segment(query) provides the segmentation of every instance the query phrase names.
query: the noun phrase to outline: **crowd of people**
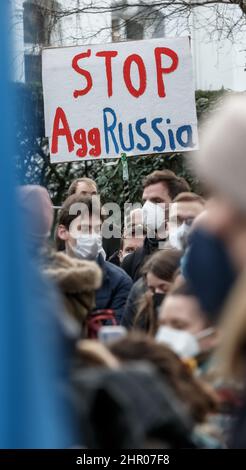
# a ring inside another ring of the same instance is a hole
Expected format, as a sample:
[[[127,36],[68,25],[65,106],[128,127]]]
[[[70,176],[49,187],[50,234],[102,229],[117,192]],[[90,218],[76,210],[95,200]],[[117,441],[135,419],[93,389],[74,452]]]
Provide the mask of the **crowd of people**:
[[[246,407],[245,380],[246,310],[245,280],[246,258],[246,192],[245,188],[246,156],[246,97],[240,96],[227,101],[204,128],[201,138],[201,150],[190,158],[191,169],[201,183],[199,194],[195,194],[185,179],[166,169],[155,171],[144,179],[142,194],[142,208],[132,210],[126,217],[119,236],[106,237],[102,227],[111,229],[101,205],[96,181],[83,176],[72,182],[57,215],[53,238],[51,234],[54,226],[52,202],[46,189],[39,186],[23,186],[18,190],[21,209],[26,221],[28,250],[43,276],[57,291],[62,302],[58,316],[63,325],[64,342],[69,344],[67,351],[67,381],[71,409],[79,423],[79,430],[74,445],[83,448],[246,448]]]

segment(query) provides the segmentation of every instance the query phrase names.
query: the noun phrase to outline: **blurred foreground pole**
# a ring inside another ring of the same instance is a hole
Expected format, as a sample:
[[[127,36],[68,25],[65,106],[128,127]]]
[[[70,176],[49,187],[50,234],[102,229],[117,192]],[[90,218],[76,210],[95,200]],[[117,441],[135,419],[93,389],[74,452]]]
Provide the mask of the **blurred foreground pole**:
[[[10,85],[10,35],[11,27],[9,13],[7,6],[10,2],[5,0],[0,2],[0,46],[1,50],[0,99],[1,106],[0,123],[0,140],[1,144],[0,167],[0,212],[1,216],[0,245],[1,252],[0,259],[0,407],[1,411],[0,428],[0,448],[61,448],[71,445],[71,424],[65,410],[59,387],[63,384],[58,367],[63,361],[62,335],[58,335],[59,331],[54,314],[60,307],[55,294],[51,296],[52,287],[46,285],[32,260],[28,258],[21,223],[21,219],[15,198],[14,155],[15,137],[12,133],[13,116],[16,112],[14,99]]]

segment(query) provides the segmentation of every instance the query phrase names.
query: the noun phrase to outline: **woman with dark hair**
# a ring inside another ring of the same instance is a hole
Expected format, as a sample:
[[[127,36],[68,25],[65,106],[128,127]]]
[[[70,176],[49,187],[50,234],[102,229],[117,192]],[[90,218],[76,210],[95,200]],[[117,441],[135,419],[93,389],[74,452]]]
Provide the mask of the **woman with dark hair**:
[[[191,368],[186,362],[182,360],[164,344],[158,343],[148,335],[138,332],[132,332],[120,340],[111,343],[108,347],[117,360],[124,365],[134,362],[144,361],[151,364],[156,368],[161,379],[164,387],[168,386],[174,398],[176,397],[182,404],[184,409],[191,418],[194,425],[192,437],[198,448],[224,448],[225,444],[223,434],[218,423],[219,415],[220,400],[216,392],[213,388],[199,378],[195,376]]]
[[[159,308],[165,296],[170,289],[175,277],[180,262],[181,252],[174,249],[164,249],[156,252],[148,259],[142,269],[142,276],[134,285],[129,295],[127,302],[122,324],[129,329],[140,329],[153,334],[155,333],[157,326],[157,319]]]
[[[171,389],[184,405],[195,423],[203,423],[209,414],[217,412],[218,403],[216,394],[210,387],[206,385],[199,379],[194,376],[191,369],[184,363],[180,360],[178,356],[165,345],[158,343],[152,338],[142,333],[131,332],[128,336],[112,343],[108,346],[111,352],[120,362],[125,363],[140,361],[145,361],[149,362],[155,366],[163,380],[168,384]]]

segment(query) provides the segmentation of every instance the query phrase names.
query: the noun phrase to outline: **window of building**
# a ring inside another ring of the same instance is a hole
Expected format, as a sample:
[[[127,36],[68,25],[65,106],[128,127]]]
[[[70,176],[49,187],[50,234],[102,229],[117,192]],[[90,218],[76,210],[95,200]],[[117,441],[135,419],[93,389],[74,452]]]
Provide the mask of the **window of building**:
[[[25,54],[25,79],[26,83],[34,83],[32,82],[40,83],[42,79],[42,72],[41,57],[40,53],[39,55],[29,54]]]
[[[144,35],[144,25],[136,21],[127,20],[126,23],[126,38],[129,39],[133,40],[134,39],[138,40],[139,39],[143,39]]]
[[[116,42],[120,40],[121,38],[120,29],[120,18],[113,18],[112,21],[111,25],[112,33],[112,42]]]
[[[61,25],[56,22],[55,11],[59,11],[60,7],[59,3],[52,0],[31,0],[23,2],[23,22],[24,32],[25,54],[24,58],[25,66],[25,78],[26,82],[41,82],[41,68],[42,70],[41,61],[41,46],[50,46],[52,39],[51,40],[53,34],[61,43]]]
[[[46,44],[46,32],[45,28],[46,24],[45,17],[45,9],[41,6],[35,3],[30,2],[26,1],[23,5],[24,9],[23,15],[24,29],[24,40],[25,44]]]

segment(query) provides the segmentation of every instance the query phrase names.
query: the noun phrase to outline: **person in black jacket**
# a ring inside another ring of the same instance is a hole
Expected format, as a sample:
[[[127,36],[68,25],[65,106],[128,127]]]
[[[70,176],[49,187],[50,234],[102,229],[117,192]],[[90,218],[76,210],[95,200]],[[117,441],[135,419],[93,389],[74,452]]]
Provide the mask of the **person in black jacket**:
[[[166,230],[167,214],[167,207],[177,195],[183,192],[189,192],[190,190],[189,184],[181,177],[177,177],[171,170],[157,170],[146,177],[143,186],[143,200],[144,204],[143,208],[145,225],[147,226],[147,235],[144,241],[143,247],[138,249],[133,253],[125,258],[122,263],[122,267],[133,280],[134,282],[138,280],[141,275],[140,271],[147,257],[154,253],[167,238]]]
[[[143,226],[138,225],[136,230],[134,226],[132,231],[127,229],[127,227],[120,241],[120,247],[109,259],[109,261],[117,266],[121,266],[125,258],[136,251],[137,249],[142,248],[146,232]]]
[[[114,310],[118,322],[120,322],[128,295],[132,285],[132,280],[122,269],[106,261],[102,243],[101,229],[102,219],[100,208],[99,199],[73,195],[66,199],[60,212],[59,216],[57,232],[58,237],[65,242],[65,250],[67,255],[80,259],[95,260],[103,273],[103,282],[101,287],[96,292],[96,310],[109,309]]]

